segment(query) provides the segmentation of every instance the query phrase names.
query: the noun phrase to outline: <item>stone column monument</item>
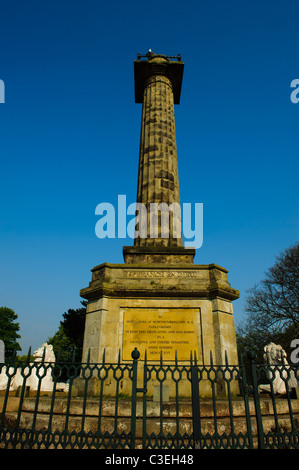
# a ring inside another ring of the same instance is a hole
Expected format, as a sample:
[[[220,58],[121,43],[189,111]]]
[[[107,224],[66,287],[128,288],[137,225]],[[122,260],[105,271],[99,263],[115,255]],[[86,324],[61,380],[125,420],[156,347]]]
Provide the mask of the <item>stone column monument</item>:
[[[117,362],[119,349],[122,362],[131,361],[131,352],[136,346],[141,353],[140,360],[144,358],[146,349],[148,361],[159,361],[162,350],[164,361],[174,361],[176,352],[179,361],[189,361],[191,351],[196,351],[198,362],[208,364],[211,350],[215,364],[224,364],[225,350],[230,364],[238,363],[232,301],[239,297],[239,292],[231,287],[227,278],[227,270],[215,264],[194,265],[195,249],[183,247],[180,220],[180,201],[174,111],[174,103],[179,105],[184,64],[180,57],[172,58],[150,52],[145,56],[138,55],[134,63],[135,81],[135,101],[142,104],[142,115],[137,196],[137,202],[142,203],[146,211],[139,210],[139,219],[134,246],[123,248],[124,264],[102,263],[92,269],[92,279],[88,287],[81,290],[81,296],[88,300],[82,361],[86,361],[90,349],[90,362],[101,362],[104,348],[106,362]],[[165,205],[166,211],[151,212],[149,208],[153,205]],[[169,237],[167,234],[169,213]]]

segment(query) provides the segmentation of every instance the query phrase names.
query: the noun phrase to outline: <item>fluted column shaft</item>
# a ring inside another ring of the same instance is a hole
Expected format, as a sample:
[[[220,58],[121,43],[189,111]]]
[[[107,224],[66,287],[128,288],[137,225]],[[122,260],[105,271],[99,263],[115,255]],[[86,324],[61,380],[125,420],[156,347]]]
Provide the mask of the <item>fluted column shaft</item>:
[[[135,238],[135,246],[182,246],[181,230],[175,233],[176,237],[173,236],[173,226],[180,227],[180,213],[176,210],[180,202],[177,156],[174,111],[174,100],[171,80],[160,74],[149,77],[146,81],[144,88],[140,145],[139,166],[137,196],[137,202],[144,204],[147,209],[147,238]],[[169,237],[162,236],[161,225],[163,221],[160,212],[158,222],[158,236],[153,238],[150,233],[150,203],[160,204],[165,202],[170,208],[172,203],[177,203],[169,213]]]

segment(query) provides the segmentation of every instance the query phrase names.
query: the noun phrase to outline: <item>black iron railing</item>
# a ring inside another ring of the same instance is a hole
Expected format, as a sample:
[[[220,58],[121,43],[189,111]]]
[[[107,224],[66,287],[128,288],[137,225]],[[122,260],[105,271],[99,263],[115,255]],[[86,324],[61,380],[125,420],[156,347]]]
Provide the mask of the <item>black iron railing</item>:
[[[145,449],[248,448],[299,448],[299,400],[291,383],[291,377],[299,378],[298,365],[255,365],[253,354],[249,356],[249,369],[243,365],[230,365],[226,359],[224,365],[215,365],[211,354],[210,364],[199,365],[195,353],[191,353],[190,361],[180,362],[176,359],[171,362],[164,362],[162,355],[159,362],[148,362],[146,356],[141,362],[139,353],[136,347],[132,354],[132,361],[122,363],[119,356],[117,363],[106,363],[104,353],[102,363],[79,363],[74,360],[70,362],[46,362],[44,356],[40,362],[30,362],[30,353],[25,363],[0,364],[0,448],[40,448],[49,449],[70,448],[128,449],[141,448]],[[279,395],[275,392],[274,381],[277,375],[285,382],[285,393]],[[266,375],[268,379],[269,392],[262,394],[259,388],[260,379]]]

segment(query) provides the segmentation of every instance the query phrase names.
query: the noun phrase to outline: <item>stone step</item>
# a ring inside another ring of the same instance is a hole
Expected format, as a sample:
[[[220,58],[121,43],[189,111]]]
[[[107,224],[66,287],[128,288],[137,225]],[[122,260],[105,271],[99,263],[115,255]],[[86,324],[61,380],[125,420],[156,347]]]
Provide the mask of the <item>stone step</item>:
[[[87,399],[84,420],[82,417],[83,399],[71,399],[68,417],[66,413],[67,407],[67,398],[58,398],[55,402],[53,413],[50,419],[51,397],[40,397],[37,415],[34,418],[35,398],[28,397],[24,399],[22,411],[20,417],[20,428],[30,430],[35,419],[34,429],[48,431],[50,421],[52,431],[58,430],[61,434],[66,428],[69,433],[91,432],[96,433],[99,428],[99,400],[93,399]],[[188,446],[193,430],[192,409],[190,401],[181,400],[179,404],[178,415],[175,403],[166,403],[161,406],[158,402],[147,401],[146,432],[149,439],[149,435],[154,445],[159,445],[158,437],[162,432],[165,436],[170,434],[169,439],[174,439],[176,433],[189,436],[184,439]],[[212,400],[202,400],[200,409],[201,415],[200,419],[201,431],[205,438],[207,446],[211,440],[208,435],[212,436],[217,432],[218,442],[232,439],[231,432],[239,440],[242,446],[247,432],[247,426],[244,403],[241,399],[232,401],[233,419],[233,425],[230,418],[230,412],[227,400],[221,400],[216,404],[217,420],[215,424]],[[102,404],[102,411],[100,421],[100,430],[102,434],[107,433],[106,441],[110,442],[113,433],[123,434],[123,439],[126,443],[126,435],[129,435],[131,428],[131,400],[119,400],[116,419],[115,400],[104,400]],[[275,432],[276,427],[272,401],[263,398],[261,405],[264,433]],[[279,428],[284,432],[292,431],[287,400],[276,400]],[[143,428],[143,402],[138,399],[136,418],[136,445],[141,447]],[[13,410],[11,406],[6,413],[4,426],[14,429],[17,419],[17,409]],[[253,438],[256,443],[257,429],[254,408],[254,403],[250,400],[251,425]],[[292,400],[294,420],[298,427],[299,417],[299,400]],[[90,436],[91,442],[94,437]]]
[[[178,429],[175,420],[171,419],[163,420],[162,426],[159,418],[154,418],[147,418],[146,423],[146,432],[149,439],[155,443],[159,442],[159,436],[161,432],[166,436],[168,435],[168,440],[174,439],[178,431],[181,436],[188,435],[190,440],[193,430],[192,418],[185,418],[180,420]],[[245,419],[241,417],[234,418],[233,429],[231,427],[230,419],[226,417],[219,420],[217,424],[218,442],[232,439],[231,435],[232,431],[237,440],[243,445],[247,431],[247,425]],[[106,442],[115,433],[129,435],[131,428],[131,422],[130,418],[118,418],[116,426],[114,417],[105,417],[101,419],[101,429],[102,437],[106,432]],[[69,416],[67,429],[69,433],[73,432],[78,433],[83,430],[86,432],[96,433],[98,429],[98,418],[94,417],[86,417],[82,427],[82,417],[78,416]],[[205,437],[207,446],[211,440],[209,436],[213,436],[216,431],[213,420],[208,419],[201,419],[201,432]],[[65,430],[66,416],[57,414],[52,417],[52,431],[61,433]],[[35,429],[46,431],[49,429],[49,415],[38,413],[36,416]],[[22,412],[20,423],[20,428],[30,430],[33,422],[33,413],[27,412]],[[268,416],[263,418],[263,424],[264,432],[275,431],[275,421],[273,416]],[[291,425],[288,414],[279,416],[279,425],[283,431],[291,431]],[[136,445],[140,447],[142,439],[142,431],[143,423],[142,419],[136,419]],[[16,421],[16,413],[6,413],[6,424],[13,428]],[[257,430],[255,419],[251,418],[252,435],[256,442]],[[181,438],[180,443],[182,440],[188,441],[188,439]]]
[[[168,402],[164,403],[160,407],[160,403],[149,400],[147,400],[147,417],[158,417],[162,414],[163,417],[177,417],[192,418],[192,405],[190,400],[179,399],[178,407],[175,402]],[[212,400],[200,400],[200,414],[201,418],[214,418],[214,406]],[[131,400],[125,399],[118,399],[117,415],[121,417],[131,417]],[[116,408],[116,402],[112,399],[103,399],[101,406],[101,412],[102,416],[115,416]],[[217,416],[218,418],[230,416],[229,400],[222,399],[216,401],[215,406]],[[98,416],[99,412],[100,399],[86,399],[85,414],[88,416]],[[234,417],[245,416],[246,412],[243,399],[234,399],[231,403],[232,413]],[[83,399],[73,397],[70,401],[70,406],[69,413],[72,415],[82,415],[84,403]],[[63,398],[56,398],[53,410],[53,414],[66,414],[68,403],[67,397]],[[260,399],[261,415],[272,415],[274,412],[273,407],[273,403],[271,399]],[[277,415],[281,415],[290,413],[287,399],[277,399],[275,403]],[[49,413],[51,408],[51,397],[41,397],[39,400],[38,411],[42,413]],[[35,408],[36,400],[33,396],[24,399],[22,409],[24,411],[33,412]],[[17,411],[19,404],[19,398],[15,397],[9,397],[8,402],[8,411]],[[139,398],[136,405],[136,417],[143,417],[143,402]],[[291,400],[293,414],[299,414],[299,400]],[[250,398],[249,403],[250,416],[255,416],[255,411],[254,402]],[[3,399],[0,398],[0,405],[2,409]]]

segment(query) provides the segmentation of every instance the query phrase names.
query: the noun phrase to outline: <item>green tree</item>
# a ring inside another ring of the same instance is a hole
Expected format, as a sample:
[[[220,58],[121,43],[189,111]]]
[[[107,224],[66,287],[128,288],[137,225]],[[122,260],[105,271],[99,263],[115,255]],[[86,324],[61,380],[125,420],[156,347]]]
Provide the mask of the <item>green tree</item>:
[[[21,337],[18,333],[20,327],[18,322],[16,322],[18,315],[11,309],[7,307],[0,307],[0,338],[5,342],[5,347],[6,357],[9,357],[12,353],[13,350],[21,350],[21,348],[17,340],[17,339]]]
[[[281,345],[289,355],[291,339],[299,338],[299,243],[296,243],[282,252],[276,259],[275,264],[265,272],[265,279],[248,291],[245,308],[247,316],[245,324],[239,328],[237,337],[238,341],[239,350],[252,349],[258,354],[260,360],[262,356],[263,347],[271,341]]]
[[[62,324],[60,324],[59,328],[53,337],[49,337],[47,341],[47,343],[52,344],[56,359],[59,358],[59,360],[63,361],[67,361],[71,360],[72,354],[73,348],[74,350],[74,345],[70,339],[66,335],[63,328]]]
[[[60,361],[71,361],[74,349],[75,351],[75,360],[80,361],[81,359],[83,344],[85,322],[86,310],[86,302],[84,300],[80,309],[69,309],[68,312],[64,312],[63,317],[63,321],[61,321],[58,329],[54,336],[48,338],[47,342],[52,345],[56,357],[58,356]]]
[[[82,302],[83,307],[75,310],[70,308],[66,314],[66,311],[63,315],[64,320],[60,323],[66,335],[76,347],[81,348],[83,347],[84,331],[85,326],[86,306],[86,302]]]

